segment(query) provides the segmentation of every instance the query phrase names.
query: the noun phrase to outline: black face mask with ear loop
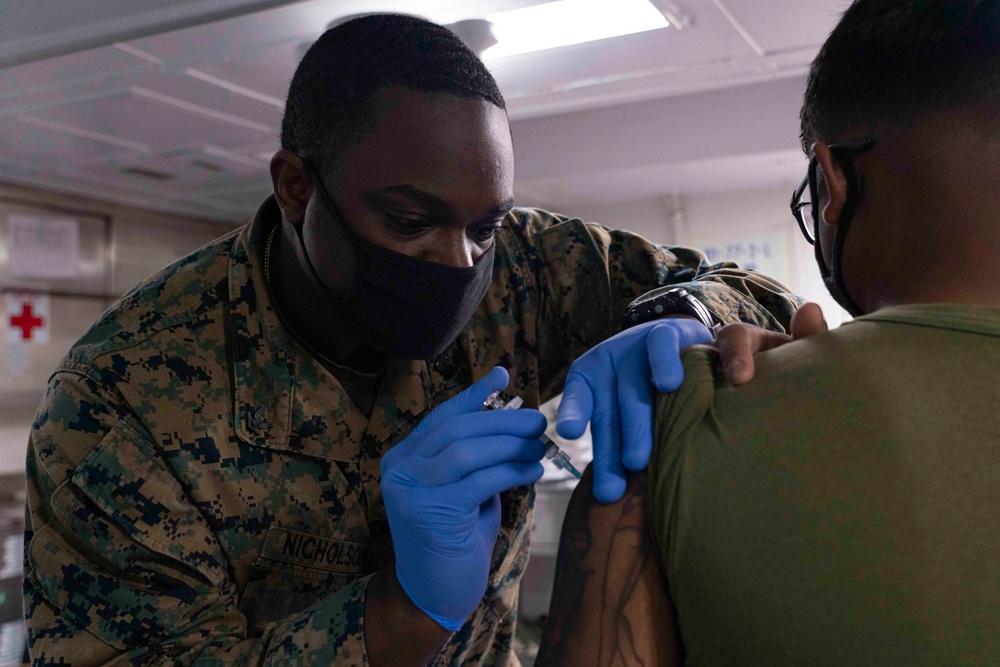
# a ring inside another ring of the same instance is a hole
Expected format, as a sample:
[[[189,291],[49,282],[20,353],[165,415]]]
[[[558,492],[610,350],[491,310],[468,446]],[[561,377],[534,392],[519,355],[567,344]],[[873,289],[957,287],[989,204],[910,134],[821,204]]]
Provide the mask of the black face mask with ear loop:
[[[827,269],[819,239],[819,222],[821,214],[821,206],[813,206],[812,214],[814,220],[815,256],[824,284],[835,301],[855,318],[865,314],[849,294],[843,278],[842,263],[843,248],[849,228],[860,200],[862,187],[856,171],[850,160],[834,151],[834,157],[844,172],[847,183],[847,197],[836,228],[833,248],[831,252],[831,266]],[[810,184],[813,200],[818,202],[818,167],[810,174]]]
[[[343,232],[355,255],[356,264],[350,287],[343,293],[328,288],[313,266],[305,247],[300,226],[297,235],[309,272],[331,304],[367,344],[395,356],[416,360],[433,358],[445,350],[460,334],[487,292],[492,280],[496,241],[471,267],[455,267],[417,259],[385,248],[361,237],[343,221],[333,201],[312,169],[310,173],[324,207],[333,221]]]

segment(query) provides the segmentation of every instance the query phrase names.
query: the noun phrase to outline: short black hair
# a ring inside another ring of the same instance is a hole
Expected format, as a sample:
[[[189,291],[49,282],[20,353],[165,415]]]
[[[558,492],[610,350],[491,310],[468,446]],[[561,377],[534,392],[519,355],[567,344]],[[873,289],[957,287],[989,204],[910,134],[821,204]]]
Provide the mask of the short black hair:
[[[805,151],[817,140],[852,139],[840,135],[855,127],[905,129],[917,119],[933,112],[952,110],[994,111],[1000,102],[1000,3],[996,0],[855,0],[825,43],[811,68],[801,116],[801,139]]]
[[[464,98],[480,98],[506,110],[504,99],[493,77],[479,58],[449,29],[416,16],[378,13],[355,18],[330,28],[308,49],[291,80],[281,127],[281,145],[325,170],[335,163],[344,150],[364,138],[376,126],[380,110],[375,103],[377,93],[387,87],[396,86],[422,92],[441,93]]]

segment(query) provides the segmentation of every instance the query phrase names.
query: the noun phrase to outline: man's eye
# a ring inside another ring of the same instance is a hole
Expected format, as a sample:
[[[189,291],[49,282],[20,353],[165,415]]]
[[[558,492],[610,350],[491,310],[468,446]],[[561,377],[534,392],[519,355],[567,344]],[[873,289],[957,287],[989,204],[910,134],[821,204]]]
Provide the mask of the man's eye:
[[[488,226],[475,228],[472,232],[473,236],[478,240],[482,242],[488,241],[494,237],[502,230],[502,226],[499,224]]]
[[[399,232],[405,234],[416,234],[432,226],[424,221],[414,220],[388,215],[387,218],[395,229]]]

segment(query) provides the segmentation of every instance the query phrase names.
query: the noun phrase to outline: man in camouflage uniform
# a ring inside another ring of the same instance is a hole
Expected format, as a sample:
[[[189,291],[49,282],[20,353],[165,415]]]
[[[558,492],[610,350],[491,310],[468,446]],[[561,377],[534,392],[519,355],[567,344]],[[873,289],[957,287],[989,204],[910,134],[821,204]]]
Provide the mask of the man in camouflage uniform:
[[[74,346],[52,377],[29,442],[25,602],[33,664],[301,664],[306,665],[517,664],[512,649],[519,580],[528,556],[527,538],[544,421],[535,411],[479,413],[483,397],[498,388],[534,407],[560,392],[572,361],[617,332],[626,304],[648,290],[681,282],[723,322],[745,321],[781,331],[798,302],[769,279],[728,266],[709,267],[700,252],[656,246],[636,236],[531,209],[511,209],[511,143],[501,96],[482,64],[448,32],[412,17],[378,16],[354,20],[327,33],[307,55],[293,79],[280,151],[271,163],[274,192],[246,227],[173,264],[132,290]],[[401,323],[370,324],[394,313],[362,302],[365,280],[384,279],[388,270],[416,266],[433,287],[437,270],[473,285],[452,302],[419,283],[405,285],[398,308],[405,312],[410,289],[437,318],[428,323],[419,309]],[[335,161],[301,140],[311,114],[313,125],[344,128]],[[492,483],[462,516],[452,486],[482,479]],[[704,336],[692,322],[671,320],[675,364],[677,347]],[[631,329],[626,356],[647,348],[645,329]],[[367,93],[352,89],[323,104],[328,89],[366,84]],[[594,419],[610,398],[594,385]],[[650,385],[646,352],[635,363],[648,369],[633,382]],[[461,469],[452,480],[428,482],[428,477]],[[465,520],[469,544],[454,544]],[[320,96],[303,102],[301,88]]]

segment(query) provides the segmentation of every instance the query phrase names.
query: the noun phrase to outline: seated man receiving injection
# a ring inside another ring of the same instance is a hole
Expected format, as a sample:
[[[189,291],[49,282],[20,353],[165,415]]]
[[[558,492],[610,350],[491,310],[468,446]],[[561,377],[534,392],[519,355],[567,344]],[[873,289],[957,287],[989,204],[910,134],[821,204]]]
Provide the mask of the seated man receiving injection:
[[[812,159],[792,205],[832,294],[858,318],[845,326],[756,356],[754,381],[734,388],[718,372],[713,351],[696,347],[684,357],[685,384],[679,392],[659,397],[648,477],[633,476],[624,499],[610,506],[592,502],[585,476],[566,516],[553,601],[538,665],[712,665],[767,666],[1000,664],[1000,539],[994,529],[1000,517],[1000,247],[1000,86],[1000,3],[974,0],[855,0],[813,63],[802,114],[802,142]],[[807,305],[795,317],[816,316]]]

